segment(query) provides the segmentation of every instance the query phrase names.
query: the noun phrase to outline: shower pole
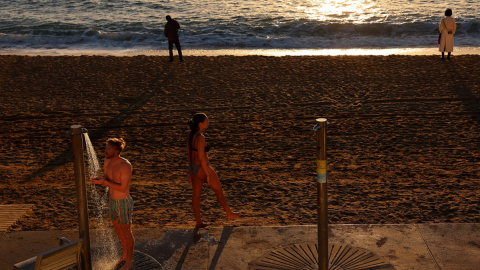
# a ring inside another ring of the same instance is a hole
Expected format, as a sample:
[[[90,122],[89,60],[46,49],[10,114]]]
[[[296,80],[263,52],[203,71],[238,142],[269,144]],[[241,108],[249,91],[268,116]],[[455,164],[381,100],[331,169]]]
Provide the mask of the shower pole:
[[[90,245],[89,222],[88,212],[87,197],[85,178],[84,160],[83,139],[83,134],[88,131],[80,126],[82,125],[72,125],[71,127],[73,136],[72,140],[72,144],[74,155],[74,169],[75,181],[77,192],[77,206],[79,214],[79,238],[83,239],[81,258],[82,258],[82,270],[91,270],[92,268]]]
[[[318,222],[318,269],[323,270],[328,270],[328,219],[327,215],[328,211],[327,188],[327,172],[326,149],[326,131],[327,119],[323,118],[316,118],[316,126],[313,128],[315,132],[316,144],[317,182],[317,200]]]

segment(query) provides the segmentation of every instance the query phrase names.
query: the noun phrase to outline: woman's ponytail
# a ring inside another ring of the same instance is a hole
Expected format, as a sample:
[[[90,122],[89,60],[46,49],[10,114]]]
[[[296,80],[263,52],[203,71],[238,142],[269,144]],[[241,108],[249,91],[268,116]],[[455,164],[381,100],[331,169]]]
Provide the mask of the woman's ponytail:
[[[199,130],[199,124],[203,122],[207,118],[206,114],[202,113],[196,113],[192,118],[187,121],[188,126],[189,126],[191,131],[190,131],[188,139],[189,139],[189,146],[191,152],[192,146],[193,148],[192,142],[194,134]]]

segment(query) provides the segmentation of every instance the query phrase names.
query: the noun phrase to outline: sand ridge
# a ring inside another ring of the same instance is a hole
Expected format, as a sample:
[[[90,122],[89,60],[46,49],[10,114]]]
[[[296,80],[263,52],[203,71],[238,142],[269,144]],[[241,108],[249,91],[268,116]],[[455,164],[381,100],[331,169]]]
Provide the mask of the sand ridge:
[[[170,227],[193,228],[194,220],[190,205],[191,188],[187,178],[187,159],[185,145],[188,118],[200,111],[208,114],[212,124],[205,134],[213,149],[209,154],[212,166],[217,170],[231,208],[243,212],[243,217],[235,221],[227,221],[211,190],[205,189],[202,198],[202,212],[205,220],[215,226],[312,224],[316,223],[315,145],[312,128],[317,117],[328,118],[329,222],[334,223],[361,223],[480,222],[479,170],[480,154],[480,56],[464,55],[442,62],[438,56],[315,56],[281,57],[249,56],[185,57],[186,63],[169,63],[165,56],[106,57],[102,56],[56,57],[0,56],[0,125],[0,204],[22,203],[35,204],[34,210],[11,229],[18,230],[76,229],[77,221],[71,145],[67,134],[70,125],[79,124],[87,128],[98,155],[102,160],[104,142],[108,137],[121,136],[128,142],[123,156],[130,160],[134,168],[132,195],[135,199],[134,228]]]

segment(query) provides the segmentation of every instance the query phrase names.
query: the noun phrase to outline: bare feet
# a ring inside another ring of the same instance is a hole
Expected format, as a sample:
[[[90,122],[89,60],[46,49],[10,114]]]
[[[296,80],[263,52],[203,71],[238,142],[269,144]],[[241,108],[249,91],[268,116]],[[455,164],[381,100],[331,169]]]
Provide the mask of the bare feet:
[[[201,222],[202,223],[197,223],[195,227],[196,228],[204,228],[210,225],[209,223],[205,223]]]
[[[126,262],[126,255],[123,255],[116,263],[116,265],[118,265],[124,262],[125,260]]]
[[[133,269],[133,261],[125,261],[125,265],[124,263],[123,267],[120,268],[120,270],[128,270]]]
[[[229,214],[227,214],[227,219],[235,219],[240,217],[241,215],[241,214],[237,212],[233,212]]]
[[[119,259],[115,265],[114,270],[118,270],[122,268],[126,262],[126,260],[122,257],[123,258]]]

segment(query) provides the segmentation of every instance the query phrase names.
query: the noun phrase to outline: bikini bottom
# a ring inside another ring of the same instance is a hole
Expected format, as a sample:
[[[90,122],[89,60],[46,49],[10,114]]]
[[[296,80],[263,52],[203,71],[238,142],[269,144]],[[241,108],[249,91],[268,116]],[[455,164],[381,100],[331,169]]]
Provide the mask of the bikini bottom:
[[[200,164],[190,163],[189,166],[189,172],[193,174],[194,176],[198,176],[197,175],[201,167],[201,165]]]

